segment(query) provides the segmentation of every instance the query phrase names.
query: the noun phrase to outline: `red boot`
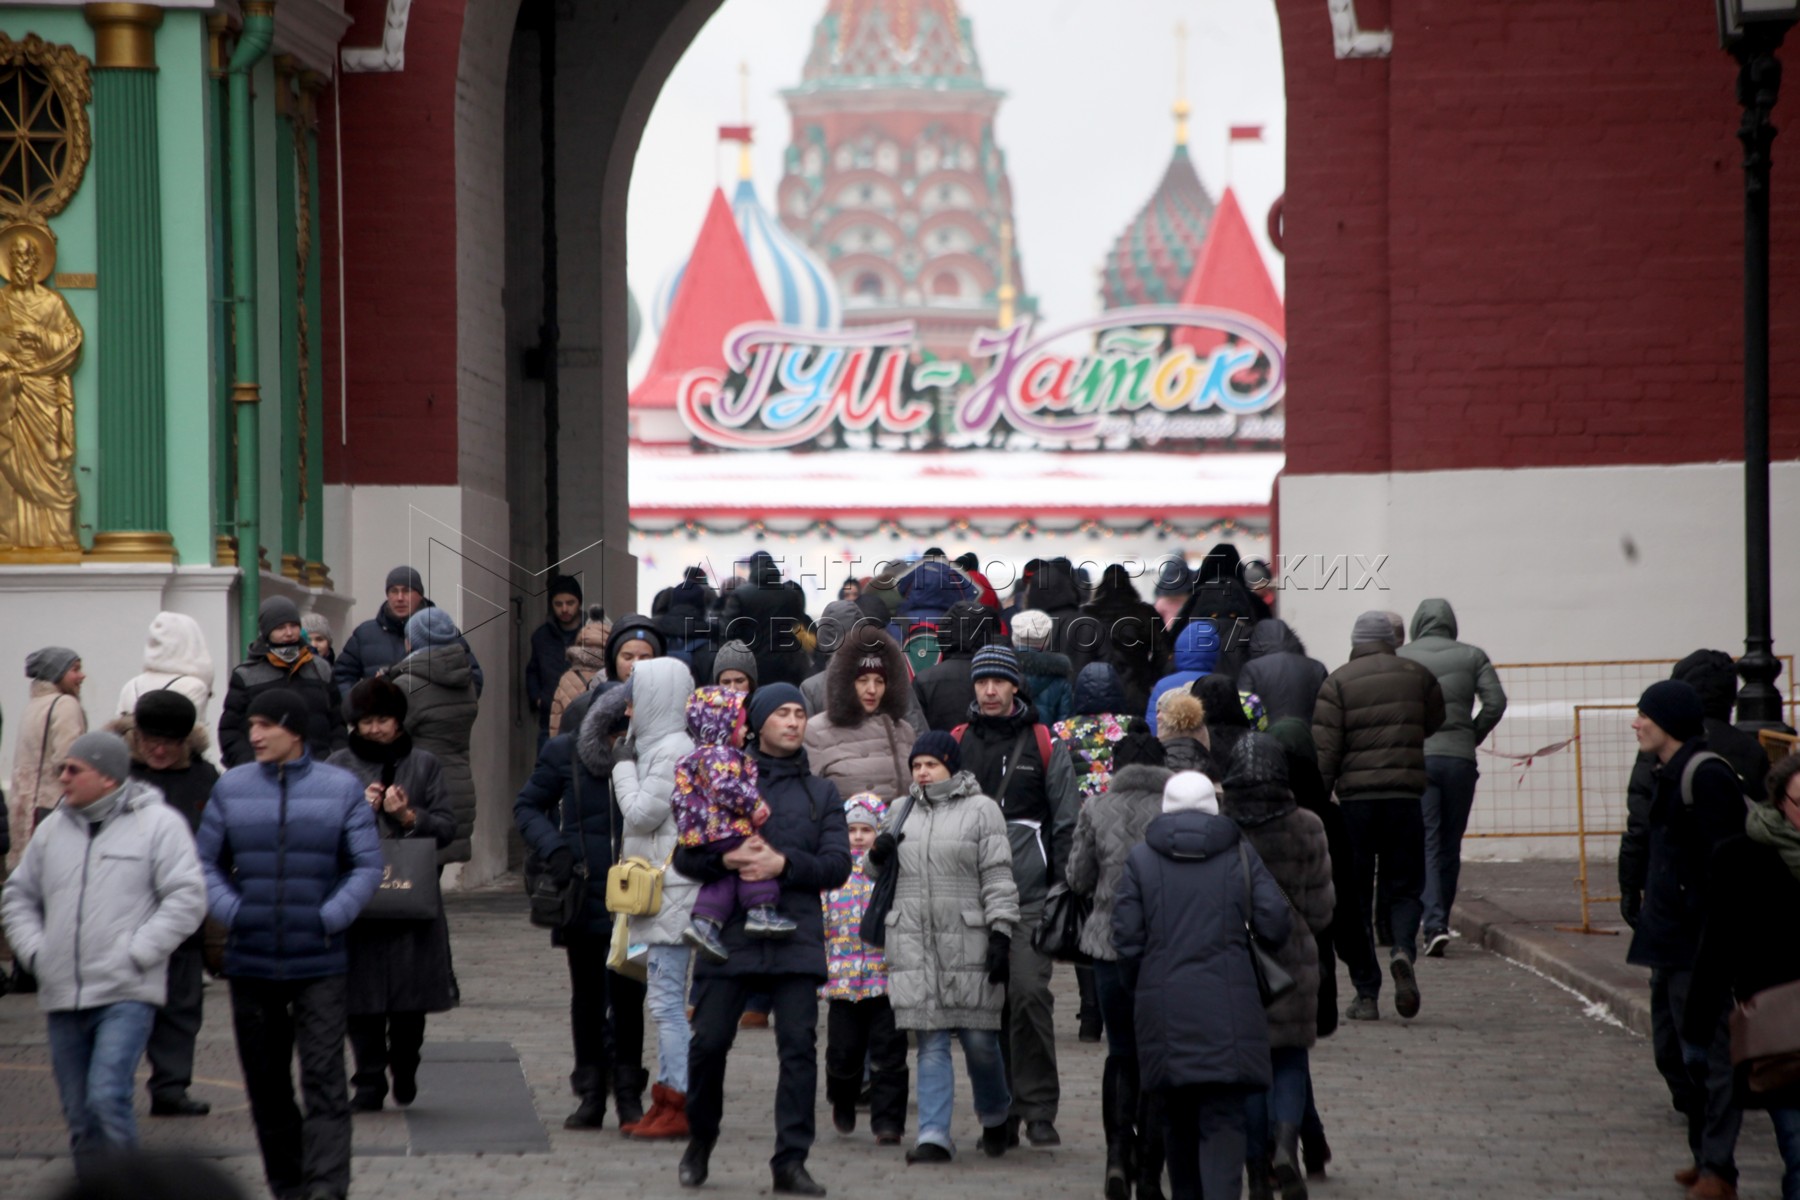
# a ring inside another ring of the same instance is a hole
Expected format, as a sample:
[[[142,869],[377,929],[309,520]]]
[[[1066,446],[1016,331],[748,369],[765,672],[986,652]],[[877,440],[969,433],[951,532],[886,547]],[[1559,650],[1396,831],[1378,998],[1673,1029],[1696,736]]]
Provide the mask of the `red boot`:
[[[684,1093],[674,1091],[659,1084],[655,1088],[655,1101],[658,1107],[643,1123],[635,1127],[631,1135],[636,1140],[652,1140],[686,1138],[691,1135],[685,1113],[686,1097]]]

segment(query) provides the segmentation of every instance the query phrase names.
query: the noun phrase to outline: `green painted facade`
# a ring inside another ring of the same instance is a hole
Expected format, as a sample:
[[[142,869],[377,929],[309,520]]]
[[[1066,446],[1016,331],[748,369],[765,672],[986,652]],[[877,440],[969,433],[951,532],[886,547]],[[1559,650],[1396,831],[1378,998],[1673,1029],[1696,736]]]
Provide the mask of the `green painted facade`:
[[[136,477],[159,477],[162,527],[173,537],[180,565],[211,564],[217,536],[233,530],[231,283],[226,195],[225,87],[212,75],[205,13],[169,8],[156,35],[157,68],[114,92],[154,96],[155,117],[131,133],[155,139],[154,147],[102,147],[108,132],[131,126],[104,120],[107,91],[100,85],[89,111],[96,147],[75,198],[49,223],[58,240],[57,275],[96,275],[96,288],[60,288],[85,333],[83,356],[74,376],[79,534],[87,546],[97,530],[154,527],[121,515],[120,504],[151,512],[157,507],[127,486],[109,496],[103,522],[99,474],[103,458],[126,463],[125,483],[140,446],[108,448],[102,432],[131,441],[143,427],[108,409],[103,375],[102,297],[109,282],[99,265],[102,217],[98,197],[109,162],[154,163],[160,247],[162,442],[154,467]],[[282,399],[298,395],[296,336],[303,276],[293,251],[298,200],[293,131],[274,101],[277,78],[272,60],[263,61],[253,71],[259,367],[263,395],[259,438],[264,547],[277,568],[283,552],[320,562],[322,550],[317,501],[322,491],[320,398],[323,369],[319,309],[316,139],[308,135],[313,222],[312,263],[306,298],[311,320],[311,415],[307,468],[314,480],[310,510],[300,517],[299,451],[292,416],[284,423]],[[17,41],[29,34],[72,46],[92,63],[95,38],[79,7],[0,8],[0,31]],[[149,225],[140,220],[119,236],[140,239]],[[131,214],[110,217],[109,235]],[[147,325],[138,321],[129,328],[143,336]]]

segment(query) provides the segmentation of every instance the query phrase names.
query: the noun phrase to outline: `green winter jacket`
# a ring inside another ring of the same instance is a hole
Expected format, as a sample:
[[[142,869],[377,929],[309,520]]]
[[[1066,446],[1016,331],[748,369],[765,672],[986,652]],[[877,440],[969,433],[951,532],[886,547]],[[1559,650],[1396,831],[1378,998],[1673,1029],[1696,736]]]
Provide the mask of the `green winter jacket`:
[[[1439,681],[1444,697],[1445,717],[1441,728],[1426,740],[1424,755],[1476,760],[1476,747],[1494,730],[1506,709],[1507,698],[1495,668],[1482,649],[1456,640],[1458,631],[1456,617],[1449,602],[1440,598],[1421,601],[1411,622],[1410,641],[1397,653],[1427,667]],[[1481,705],[1479,712],[1473,711],[1477,697]]]

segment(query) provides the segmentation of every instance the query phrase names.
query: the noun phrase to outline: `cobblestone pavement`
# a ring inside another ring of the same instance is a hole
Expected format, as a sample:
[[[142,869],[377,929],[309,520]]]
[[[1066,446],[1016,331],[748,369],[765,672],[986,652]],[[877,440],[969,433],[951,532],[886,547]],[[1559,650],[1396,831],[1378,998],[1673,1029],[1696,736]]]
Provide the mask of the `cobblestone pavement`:
[[[1684,1163],[1685,1147],[1644,1039],[1585,1015],[1580,1000],[1546,979],[1459,940],[1446,959],[1420,962],[1425,1005],[1418,1021],[1349,1025],[1314,1051],[1315,1082],[1335,1155],[1330,1178],[1313,1189],[1321,1200],[1408,1200],[1427,1197],[1681,1198],[1669,1172]],[[528,927],[517,890],[451,896],[451,918],[464,1005],[430,1024],[432,1041],[508,1041],[515,1047],[554,1151],[547,1155],[408,1155],[407,1119],[395,1111],[357,1117],[353,1195],[391,1200],[567,1200],[599,1194],[675,1197],[679,1143],[635,1144],[607,1130],[566,1133],[568,1050],[566,965],[541,931]],[[867,1133],[839,1139],[820,1097],[821,1134],[809,1165],[833,1193],[899,1200],[976,1189],[988,1200],[1098,1197],[1104,1153],[1098,1106],[1102,1049],[1075,1039],[1073,974],[1058,968],[1058,1019],[1063,1090],[1060,1150],[1015,1152],[996,1162],[969,1152],[947,1167],[906,1168],[898,1148],[876,1148]],[[34,1200],[68,1177],[65,1136],[47,1063],[43,1023],[30,997],[0,999],[0,1198]],[[218,1157],[252,1196],[265,1195],[231,1039],[226,992],[209,986],[195,1092],[215,1105],[213,1117],[196,1120],[141,1120],[145,1145]],[[773,1039],[767,1031],[744,1031],[731,1062],[724,1132],[705,1194],[723,1199],[767,1194],[774,1067]],[[1778,1196],[1778,1165],[1766,1116],[1750,1114],[1740,1148],[1743,1197]],[[967,1091],[959,1066],[958,1132],[971,1151]]]

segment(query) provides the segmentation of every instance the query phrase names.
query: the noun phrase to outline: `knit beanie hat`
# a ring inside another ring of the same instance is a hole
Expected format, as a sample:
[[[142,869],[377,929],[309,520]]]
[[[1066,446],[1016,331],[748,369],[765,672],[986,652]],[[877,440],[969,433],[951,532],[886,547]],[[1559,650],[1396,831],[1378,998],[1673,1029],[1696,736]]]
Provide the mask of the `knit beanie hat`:
[[[1037,610],[1025,610],[1016,614],[1011,621],[1012,639],[1017,649],[1039,651],[1047,646],[1053,631],[1053,620],[1047,613]]]
[[[26,673],[29,678],[55,684],[81,657],[75,650],[58,646],[48,646],[32,652],[26,658]]]
[[[886,804],[875,792],[858,792],[844,800],[846,825],[863,824],[880,830],[884,821],[887,810]]]
[[[999,678],[1009,681],[1016,687],[1023,687],[1023,675],[1018,657],[1009,646],[992,645],[981,648],[974,655],[971,668],[971,683],[987,678]]]
[[[348,719],[353,724],[367,717],[389,717],[404,722],[408,709],[408,700],[405,692],[389,680],[381,677],[371,677],[361,681],[350,690],[346,707]]]
[[[723,644],[715,654],[713,668],[713,683],[717,683],[720,676],[727,670],[737,670],[746,675],[753,690],[757,687],[758,681],[757,663],[754,654],[743,640],[732,640]]]
[[[422,579],[419,572],[411,566],[402,565],[394,568],[387,575],[384,590],[390,590],[396,587],[404,587],[423,595],[424,591]]]
[[[460,636],[454,621],[445,610],[434,606],[421,609],[409,618],[406,625],[406,639],[412,650],[417,651],[436,646],[456,643]]]
[[[1113,746],[1112,766],[1115,771],[1129,765],[1163,766],[1166,760],[1165,748],[1157,736],[1151,733],[1147,724],[1142,718],[1135,718],[1130,723],[1128,730]]]
[[[63,760],[73,760],[83,763],[116,782],[128,780],[131,760],[128,746],[118,735],[104,731],[91,731],[75,739],[63,756]]]
[[[1388,620],[1393,635],[1392,642],[1396,648],[1404,644],[1406,640],[1407,628],[1404,616],[1397,611],[1386,610],[1382,613]]]
[[[878,650],[861,656],[858,661],[855,676],[859,677],[872,674],[880,677],[885,681],[888,677],[887,660]]]
[[[567,575],[559,575],[552,580],[548,590],[548,597],[551,602],[559,595],[570,595],[577,599],[578,603],[584,598],[580,583],[574,577]]]
[[[1678,680],[1664,680],[1653,684],[1643,692],[1638,703],[1638,710],[1676,740],[1686,742],[1702,735],[1705,714],[1704,703],[1698,691],[1689,684]]]
[[[909,766],[920,756],[931,757],[942,763],[953,775],[960,771],[960,747],[955,737],[947,731],[933,730],[920,735],[915,741],[908,757]]]
[[[298,736],[305,736],[309,715],[305,700],[295,691],[285,688],[272,688],[257,695],[248,705],[246,713],[246,722],[260,717]]]
[[[1220,812],[1215,788],[1209,778],[1198,771],[1183,771],[1172,776],[1164,786],[1162,809],[1164,814],[1193,811],[1216,815]]]
[[[301,617],[297,606],[292,600],[282,596],[272,596],[263,600],[259,609],[258,624],[260,636],[266,641],[276,628],[289,624],[300,625]]]
[[[133,712],[133,723],[138,733],[148,736],[179,741],[184,740],[191,734],[197,721],[197,712],[192,700],[170,687],[142,693],[137,700]]]
[[[748,706],[749,723],[752,731],[759,732],[770,717],[780,708],[788,704],[798,704],[805,708],[804,698],[799,688],[788,682],[779,682],[758,688],[752,693]]]
[[[1352,645],[1376,643],[1392,646],[1396,645],[1393,625],[1385,611],[1372,610],[1365,612],[1356,618],[1353,626]]]

